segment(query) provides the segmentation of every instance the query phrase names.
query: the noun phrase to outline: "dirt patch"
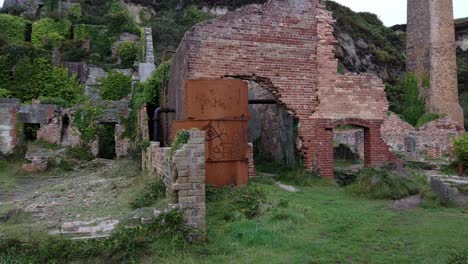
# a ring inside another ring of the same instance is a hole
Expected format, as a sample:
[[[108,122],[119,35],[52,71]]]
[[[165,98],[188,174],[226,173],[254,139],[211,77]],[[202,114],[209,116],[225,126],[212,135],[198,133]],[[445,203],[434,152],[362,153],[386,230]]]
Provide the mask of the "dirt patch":
[[[407,197],[402,199],[393,201],[391,207],[391,208],[398,211],[407,211],[414,210],[420,207],[421,202],[422,200],[420,195],[415,195],[413,196]]]

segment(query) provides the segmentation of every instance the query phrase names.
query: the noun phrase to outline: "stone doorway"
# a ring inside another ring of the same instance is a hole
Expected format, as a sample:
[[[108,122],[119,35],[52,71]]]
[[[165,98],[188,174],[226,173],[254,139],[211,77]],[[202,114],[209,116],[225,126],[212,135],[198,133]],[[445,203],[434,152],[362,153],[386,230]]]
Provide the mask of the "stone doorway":
[[[109,124],[105,123],[100,125],[98,132],[98,158],[110,159],[114,159],[116,156],[116,151],[115,128],[115,124]]]
[[[62,119],[61,137],[61,142],[64,146],[68,145],[68,137],[70,122],[70,120],[67,114],[65,114]]]
[[[356,171],[364,166],[364,151],[365,147],[364,136],[364,128],[350,125],[346,125],[344,126],[339,126],[333,129],[333,146],[334,170],[347,170]]]
[[[37,139],[37,133],[40,128],[40,124],[25,123],[23,126],[24,140],[26,141],[30,141],[30,142],[38,140]]]

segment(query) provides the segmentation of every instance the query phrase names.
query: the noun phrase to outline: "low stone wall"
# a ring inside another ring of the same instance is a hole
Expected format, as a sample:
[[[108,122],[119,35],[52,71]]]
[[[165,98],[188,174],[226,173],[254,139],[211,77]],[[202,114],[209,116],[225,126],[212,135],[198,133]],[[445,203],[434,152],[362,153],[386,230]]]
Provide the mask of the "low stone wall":
[[[189,141],[173,154],[172,158],[170,154],[170,148],[161,148],[158,142],[152,142],[150,146],[142,153],[142,169],[148,173],[154,173],[161,177],[166,187],[167,196],[172,198],[170,208],[178,208],[183,211],[186,223],[190,226],[201,231],[201,235],[199,234],[194,235],[196,239],[203,239],[205,231],[205,214],[206,210],[205,203],[205,131],[190,131],[190,137]]]
[[[458,137],[464,132],[464,128],[456,122],[453,121],[447,118],[443,118],[436,120],[430,122],[418,129],[414,128],[409,124],[402,120],[396,114],[391,114],[386,119],[381,129],[382,135],[385,142],[390,146],[393,151],[405,152],[412,155],[425,155],[431,158],[441,158],[444,156],[452,156],[453,148],[452,140]]]

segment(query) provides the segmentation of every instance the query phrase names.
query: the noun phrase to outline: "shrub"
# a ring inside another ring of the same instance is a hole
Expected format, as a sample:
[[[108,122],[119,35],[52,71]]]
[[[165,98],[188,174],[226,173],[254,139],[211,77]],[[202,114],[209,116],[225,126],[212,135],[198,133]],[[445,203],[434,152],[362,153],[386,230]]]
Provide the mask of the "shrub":
[[[13,81],[15,85],[15,89],[11,91],[13,97],[19,98],[27,102],[33,99],[39,98],[40,96],[61,98],[71,105],[79,101],[83,92],[83,88],[74,75],[69,77],[67,69],[63,67],[55,68],[46,59],[40,58],[36,58],[32,62],[28,59],[23,59],[14,67],[13,76]]]
[[[75,113],[73,119],[74,124],[78,129],[81,134],[82,141],[86,144],[91,143],[96,137],[99,128],[97,122],[102,115],[103,115],[104,111],[101,107],[95,105],[90,101],[86,101],[84,105],[79,108]]]
[[[11,94],[10,91],[2,88],[0,88],[0,98],[9,98]]]
[[[152,205],[159,200],[164,198],[166,193],[165,192],[165,187],[164,183],[161,178],[157,178],[157,179],[149,183],[142,192],[138,194],[134,201],[130,203],[133,209],[134,209],[151,206]]]
[[[116,37],[110,34],[105,26],[97,25],[83,24],[79,24],[74,26],[74,39],[83,41],[89,38],[90,44],[91,53],[100,54],[100,60],[103,59],[111,54],[111,48],[114,41],[115,41]],[[95,61],[94,64],[98,64]]]
[[[102,85],[100,93],[102,99],[107,100],[119,100],[125,98],[129,95],[131,91],[132,83],[131,77],[127,76],[124,74],[117,71],[110,71],[108,75],[101,79]]]
[[[458,162],[460,162],[466,165],[468,165],[468,134],[462,134],[459,138],[453,141],[454,149],[454,154]]]
[[[384,168],[365,168],[360,171],[355,182],[348,187],[348,191],[355,195],[375,199],[398,199],[419,193],[420,188],[420,184],[414,176],[401,175],[397,172]]]
[[[21,43],[25,41],[26,28],[27,22],[26,20],[20,17],[4,14],[0,14],[0,38],[10,43]]]
[[[32,29],[32,33],[31,40],[34,45],[39,46],[43,46],[48,42],[52,42],[55,48],[60,45],[64,40],[70,38],[71,30],[71,23],[66,19],[56,21],[50,18],[45,18],[37,21],[33,24]]]
[[[178,131],[174,141],[171,145],[170,153],[170,157],[172,157],[175,155],[176,151],[180,149],[181,147],[189,141],[190,137],[190,135],[188,131],[186,130],[182,130]]]
[[[419,119],[425,114],[425,104],[424,99],[420,98],[418,86],[418,82],[416,76],[412,74],[408,74],[404,81],[404,92],[402,112],[402,116],[406,121],[416,127]]]
[[[89,148],[89,147],[84,146],[70,147],[70,146],[66,148],[66,156],[71,159],[74,159],[82,161],[91,161],[94,157]]]
[[[121,62],[122,66],[126,67],[130,67],[134,64],[137,54],[137,48],[135,43],[131,42],[124,42],[120,44],[118,52]]]

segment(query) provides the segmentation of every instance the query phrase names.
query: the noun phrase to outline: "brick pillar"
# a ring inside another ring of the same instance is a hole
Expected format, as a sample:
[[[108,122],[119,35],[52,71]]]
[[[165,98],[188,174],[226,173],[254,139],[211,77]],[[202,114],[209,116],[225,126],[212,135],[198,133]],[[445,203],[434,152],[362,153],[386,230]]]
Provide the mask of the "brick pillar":
[[[319,172],[322,177],[330,178],[334,178],[334,170],[333,147],[333,129],[329,128],[321,127],[316,127],[312,136],[312,148],[309,154],[313,159],[311,168],[315,168]]]

